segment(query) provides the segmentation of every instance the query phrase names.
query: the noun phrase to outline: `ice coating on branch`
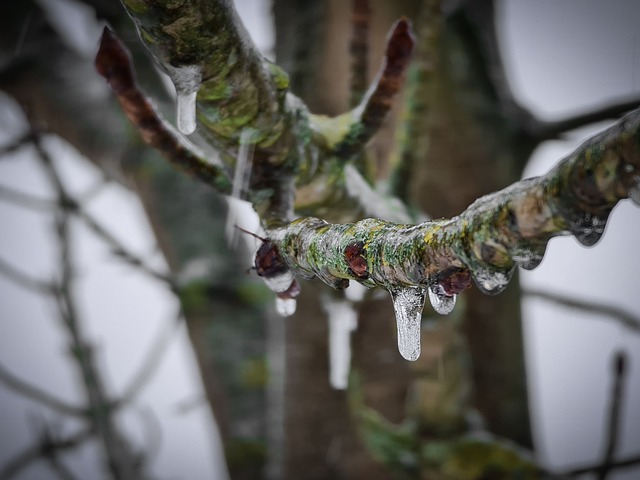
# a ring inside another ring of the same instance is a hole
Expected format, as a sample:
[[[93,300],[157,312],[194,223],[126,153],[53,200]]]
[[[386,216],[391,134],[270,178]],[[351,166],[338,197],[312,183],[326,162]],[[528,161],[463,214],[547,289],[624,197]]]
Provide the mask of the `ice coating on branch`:
[[[274,292],[279,293],[287,291],[290,287],[294,279],[293,273],[290,269],[285,271],[271,276],[264,276],[262,277],[268,288]]]
[[[187,135],[192,134],[196,128],[196,98],[198,90],[201,84],[201,67],[196,65],[190,65],[179,67],[167,66],[168,72],[175,87],[176,91],[177,126],[180,132]]]
[[[428,289],[428,294],[430,302],[432,306],[436,312],[442,315],[446,315],[450,313],[454,308],[456,303],[457,295],[448,295],[444,293],[439,285],[435,285]]]
[[[427,288],[422,286],[407,286],[403,287],[390,287],[389,291],[392,297],[397,326],[397,334],[398,348],[401,354],[406,360],[413,361],[417,360],[420,355],[421,348],[420,341],[422,312],[427,294]]]
[[[276,297],[275,302],[276,311],[280,316],[285,317],[291,316],[295,313],[297,305],[297,301],[293,298],[284,298]]]
[[[351,332],[357,329],[357,313],[353,306],[352,302],[345,300],[337,300],[330,298],[323,301],[323,307],[328,316],[329,336],[329,360],[330,374],[329,379],[331,386],[335,389],[343,390],[347,388],[351,361]]]

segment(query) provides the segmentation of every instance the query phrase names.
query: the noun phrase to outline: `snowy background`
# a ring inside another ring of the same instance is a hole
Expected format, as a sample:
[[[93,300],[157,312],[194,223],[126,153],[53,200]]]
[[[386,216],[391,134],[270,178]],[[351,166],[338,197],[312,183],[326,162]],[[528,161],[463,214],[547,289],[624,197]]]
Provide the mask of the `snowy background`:
[[[174,324],[178,306],[162,286],[119,262],[114,262],[106,247],[78,223],[73,226],[83,316],[87,321],[86,330],[96,346],[99,365],[107,372],[123,372],[127,375],[107,378],[111,390],[120,391],[128,385],[155,337],[168,332],[173,338],[158,371],[122,422],[135,444],[158,445],[152,468],[159,478],[180,479],[226,478],[216,431],[206,407],[183,409],[204,396],[184,329]],[[535,435],[542,464],[559,469],[596,460],[603,455],[613,353],[621,349],[629,355],[629,369],[618,454],[640,454],[640,336],[608,319],[526,298],[524,305],[527,356]],[[576,111],[584,111],[620,96],[640,93],[640,40],[637,36],[640,1],[526,1],[505,2],[499,10],[504,53],[515,92],[537,115],[556,120]],[[619,306],[640,316],[640,248],[640,209],[626,201],[615,209],[602,241],[588,250],[571,238],[553,239],[542,264],[536,271],[523,273],[523,287],[534,287]],[[20,289],[0,276],[0,364],[16,375],[74,404],[81,394],[68,364],[66,340],[52,318],[53,307],[46,299]],[[36,278],[51,279],[56,267],[51,216],[0,202],[0,259],[11,262]],[[132,250],[161,266],[145,216],[136,198],[115,184],[97,191],[87,205],[92,214]],[[60,423],[52,412],[0,385],[0,466],[32,442],[44,424]],[[0,162],[0,184],[50,199],[54,194],[28,148]],[[80,196],[99,182],[99,173],[60,140],[49,139],[47,143],[71,191]],[[534,155],[525,176],[542,174],[601,125],[570,133],[565,140],[545,143]],[[263,49],[269,49],[272,41],[267,1],[245,0],[236,2],[249,30]],[[0,146],[8,143],[27,128],[21,115],[8,98],[0,95]],[[65,460],[79,478],[96,478],[97,446],[89,444]],[[76,44],[96,46],[99,31],[84,20],[73,25],[89,25],[88,29],[67,29]],[[48,467],[35,463],[18,477],[23,480],[50,478]],[[609,478],[630,480],[639,476],[637,470],[619,472]],[[77,425],[68,421],[57,426],[61,432],[72,432]]]

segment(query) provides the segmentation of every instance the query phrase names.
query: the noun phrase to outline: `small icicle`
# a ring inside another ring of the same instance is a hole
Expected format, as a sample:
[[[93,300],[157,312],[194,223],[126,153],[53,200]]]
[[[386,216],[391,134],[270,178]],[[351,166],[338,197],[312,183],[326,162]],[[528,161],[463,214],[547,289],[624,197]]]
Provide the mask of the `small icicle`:
[[[323,302],[323,307],[327,314],[329,325],[329,360],[330,374],[329,379],[331,386],[335,389],[343,390],[347,388],[351,362],[351,332],[357,329],[357,313],[350,301],[344,300],[337,300],[334,298],[325,298]]]
[[[421,329],[421,319],[427,292],[427,288],[420,286],[408,286],[406,287],[393,287],[389,289],[393,302],[397,325],[397,334],[398,348],[401,354],[406,360],[413,361],[417,360],[420,355]]]
[[[640,176],[636,176],[633,180],[633,184],[631,188],[629,189],[628,194],[629,198],[637,205],[640,206]]]
[[[197,91],[184,93],[177,93],[177,124],[178,128],[183,134],[188,135],[192,134],[196,129],[196,101]]]
[[[196,65],[190,65],[179,67],[168,66],[167,69],[172,80],[176,90],[177,126],[180,132],[186,135],[192,134],[196,128],[196,99],[198,90],[201,84],[201,67]]]
[[[456,303],[457,295],[448,295],[441,291],[441,287],[434,285],[428,289],[428,294],[430,302],[432,306],[436,312],[442,315],[448,315],[454,308]]]
[[[276,311],[280,316],[285,317],[291,316],[295,313],[297,305],[297,301],[293,298],[284,298],[276,297],[275,302]]]

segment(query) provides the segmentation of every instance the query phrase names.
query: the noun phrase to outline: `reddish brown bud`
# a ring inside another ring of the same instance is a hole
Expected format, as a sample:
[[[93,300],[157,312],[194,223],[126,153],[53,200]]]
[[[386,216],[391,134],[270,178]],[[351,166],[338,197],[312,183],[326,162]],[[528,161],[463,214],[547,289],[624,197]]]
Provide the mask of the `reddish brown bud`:
[[[369,277],[367,262],[365,256],[364,244],[361,241],[356,243],[350,244],[345,248],[345,259],[352,274],[358,278],[365,279]]]

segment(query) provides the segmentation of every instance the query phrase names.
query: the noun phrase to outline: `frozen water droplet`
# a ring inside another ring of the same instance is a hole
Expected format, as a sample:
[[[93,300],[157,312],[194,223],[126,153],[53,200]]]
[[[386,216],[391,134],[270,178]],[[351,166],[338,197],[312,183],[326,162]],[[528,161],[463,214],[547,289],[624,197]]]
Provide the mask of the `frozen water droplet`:
[[[282,273],[266,277],[267,276],[262,277],[268,288],[274,292],[279,293],[287,291],[291,285],[294,279],[293,271],[289,270],[286,270]]]
[[[635,204],[640,206],[640,176],[635,176],[637,177],[634,177],[632,185],[628,192],[629,197]]]
[[[276,297],[275,304],[276,310],[278,314],[284,317],[290,316],[294,314],[296,310],[297,304],[296,300],[292,298],[284,298]]]
[[[456,303],[457,295],[447,295],[441,291],[441,286],[435,285],[428,289],[428,293],[430,302],[432,306],[436,312],[442,315],[446,315],[450,313],[454,308]]]
[[[420,286],[409,286],[405,287],[393,287],[389,289],[393,302],[397,326],[397,334],[398,348],[401,354],[406,360],[413,361],[417,360],[420,354],[421,319],[427,292],[427,288]]]
[[[177,125],[180,132],[187,135],[192,134],[196,128],[196,101],[197,91],[187,93],[177,93]]]
[[[351,332],[357,328],[357,313],[351,302],[343,300],[337,300],[334,298],[325,298],[323,302],[323,307],[328,316],[329,326],[329,339],[330,383],[333,388],[343,390],[347,388],[351,361]]]
[[[482,267],[474,268],[471,273],[476,286],[485,294],[494,295],[498,294],[504,290],[508,284],[515,268],[505,272],[490,270]]]
[[[596,244],[603,235],[607,220],[607,216],[603,218],[589,214],[586,214],[583,218],[581,222],[571,225],[571,230],[572,232],[580,243],[585,246],[590,247]]]
[[[198,90],[201,84],[201,70],[200,66],[194,65],[177,67],[167,66],[167,70],[171,78],[176,90],[177,118],[177,124],[179,131],[187,135],[194,132],[196,128],[196,98]]]

